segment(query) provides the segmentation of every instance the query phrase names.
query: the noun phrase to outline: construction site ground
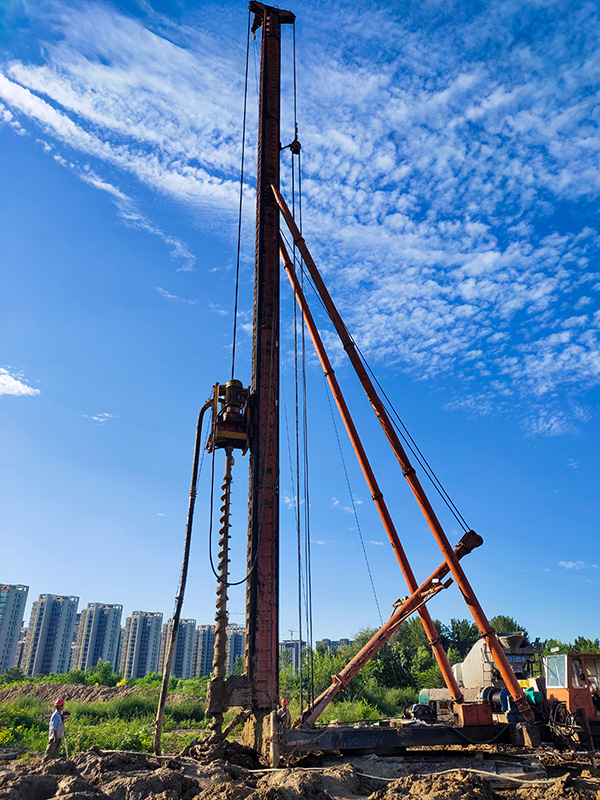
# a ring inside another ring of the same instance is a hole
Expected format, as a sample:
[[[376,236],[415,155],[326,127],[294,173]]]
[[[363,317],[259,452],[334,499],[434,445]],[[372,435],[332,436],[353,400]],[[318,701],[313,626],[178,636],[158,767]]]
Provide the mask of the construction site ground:
[[[46,762],[40,754],[32,755],[8,749],[0,750],[0,798],[10,800],[104,800],[328,800],[392,800],[405,797],[438,800],[522,798],[526,800],[600,800],[600,774],[592,767],[588,755],[560,753],[547,749],[525,753],[490,747],[486,750],[471,748],[444,751],[433,748],[416,752],[408,751],[403,757],[317,755],[276,770],[264,767],[254,752],[234,742],[214,746],[199,744],[178,755],[158,757],[146,754],[118,751],[102,752],[96,747],[69,758]]]
[[[15,748],[0,748],[0,798],[10,800],[102,800],[108,798],[112,800],[393,800],[404,797],[437,800],[522,798],[526,800],[600,800],[600,771],[593,768],[588,754],[568,752],[560,753],[551,748],[525,751],[496,745],[408,750],[400,757],[365,755],[358,757],[345,757],[339,754],[318,754],[291,761],[289,766],[274,771],[262,764],[256,753],[235,742],[213,745],[201,742],[178,753],[157,757],[144,753],[105,751],[95,748],[53,761],[45,761],[42,754]],[[131,687],[91,687],[50,684],[10,687],[0,692],[0,704],[25,693],[49,701],[56,697],[57,689],[69,699],[85,702],[103,702],[132,693]],[[206,733],[198,731],[199,740]]]

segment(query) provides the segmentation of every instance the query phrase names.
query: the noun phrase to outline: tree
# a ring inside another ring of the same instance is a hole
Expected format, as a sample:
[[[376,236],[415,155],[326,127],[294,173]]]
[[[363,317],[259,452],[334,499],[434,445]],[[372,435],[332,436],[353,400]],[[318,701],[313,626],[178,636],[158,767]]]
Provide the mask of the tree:
[[[529,640],[529,635],[527,629],[521,625],[512,617],[503,615],[497,615],[490,620],[492,626],[498,634],[509,633],[520,631],[522,631],[526,636]]]
[[[573,652],[578,653],[596,653],[600,652],[600,640],[597,638],[592,640],[582,636],[577,636],[573,643]]]
[[[0,677],[0,682],[6,684],[20,682],[26,680],[27,676],[23,673],[21,669],[13,666],[4,672]]]
[[[154,686],[162,684],[162,675],[155,672],[150,672],[141,678],[135,679],[135,685],[142,686]]]
[[[234,662],[232,672],[233,675],[242,675],[244,671],[244,657],[241,655],[237,656]]]
[[[414,683],[410,668],[410,664],[407,660],[404,650],[399,642],[395,642],[391,644],[389,642],[381,648],[374,660],[373,676],[378,684],[386,688],[407,687],[412,686]]]
[[[458,619],[452,618],[449,625],[445,629],[445,635],[447,642],[447,648],[451,647],[460,654],[461,659],[464,659],[472,647],[479,638],[480,634],[476,624],[466,619]]]
[[[544,641],[542,647],[542,652],[544,656],[554,654],[563,654],[572,652],[572,645],[555,638],[551,638]]]
[[[85,682],[90,685],[116,686],[120,676],[113,672],[112,665],[108,662],[103,662],[100,658],[96,665],[87,671],[85,675]]]
[[[328,646],[326,642],[322,640],[316,643],[316,652],[320,654],[325,654],[328,650]]]
[[[291,651],[286,648],[282,648],[279,652],[279,667],[280,671],[292,666],[292,655]]]
[[[279,673],[279,685],[280,695],[287,698],[289,702],[291,699],[299,697],[299,677],[290,663],[281,669]]]
[[[79,669],[73,669],[68,672],[64,677],[63,682],[69,684],[73,684],[86,685],[86,675],[84,671]]]

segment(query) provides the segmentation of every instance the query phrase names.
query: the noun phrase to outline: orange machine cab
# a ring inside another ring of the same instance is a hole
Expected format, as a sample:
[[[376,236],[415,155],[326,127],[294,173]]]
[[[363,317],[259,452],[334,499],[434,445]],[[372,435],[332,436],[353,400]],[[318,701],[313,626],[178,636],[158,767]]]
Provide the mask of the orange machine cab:
[[[593,654],[560,654],[547,656],[544,660],[545,665],[547,696],[549,700],[553,695],[557,700],[565,702],[569,711],[573,713],[579,708],[584,709],[589,719],[600,717],[600,653]]]

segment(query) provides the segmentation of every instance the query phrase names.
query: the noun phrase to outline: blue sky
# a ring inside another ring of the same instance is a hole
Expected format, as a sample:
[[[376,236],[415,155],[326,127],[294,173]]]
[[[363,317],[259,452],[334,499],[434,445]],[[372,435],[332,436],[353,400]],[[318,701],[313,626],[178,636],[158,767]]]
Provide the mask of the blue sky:
[[[511,614],[540,637],[599,636],[596,608],[600,600],[598,425],[600,342],[598,206],[600,183],[598,18],[595,3],[505,1],[490,3],[412,2],[303,4],[296,12],[299,139],[302,143],[304,234],[344,318],[405,422],[470,525],[486,542],[463,563],[488,615]],[[196,414],[215,382],[229,379],[247,15],[244,3],[8,1],[0,9],[0,123],[2,262],[2,534],[1,581],[30,585],[30,602],[42,592],[74,594],[87,602],[119,602],[124,608],[171,612],[180,565]],[[322,380],[312,352],[308,358],[310,485],[315,638],[347,636],[379,622]],[[334,337],[315,304],[315,313],[417,577],[429,574],[442,560]],[[293,439],[293,303],[286,285],[282,297],[282,636],[297,631],[294,496],[286,438]],[[362,535],[384,619],[405,590],[363,480],[338,424]],[[249,112],[240,295],[238,378],[250,382],[257,41],[250,53]],[[214,615],[214,581],[207,562],[210,464],[204,464],[184,615],[209,623]],[[236,458],[233,579],[244,577],[246,464]],[[284,30],[283,142],[292,140],[291,31]],[[432,615],[445,621],[468,612],[454,586],[430,605]],[[243,589],[231,590],[231,622],[243,622]],[[431,495],[453,543],[460,536],[452,519]],[[281,161],[284,193],[291,193],[288,150]]]

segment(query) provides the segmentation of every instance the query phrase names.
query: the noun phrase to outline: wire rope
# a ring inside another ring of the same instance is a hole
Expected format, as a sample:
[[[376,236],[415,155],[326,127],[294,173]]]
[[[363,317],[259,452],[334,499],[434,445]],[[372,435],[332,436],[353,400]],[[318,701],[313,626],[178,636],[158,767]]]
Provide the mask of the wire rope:
[[[313,623],[312,598],[311,534],[310,523],[309,479],[308,465],[309,461],[308,438],[307,395],[306,364],[306,326],[302,315],[301,329],[302,333],[301,351],[302,355],[302,383],[304,418],[304,454],[305,474],[304,478],[305,500],[305,561],[307,576],[307,637],[309,648],[310,694],[309,702],[313,703],[314,697]],[[295,140],[298,140],[297,85],[296,28],[294,22],[293,29],[293,84],[294,128]],[[294,175],[294,158],[297,158],[298,186],[298,207],[299,229],[302,234],[302,186],[301,149],[297,149],[295,153],[292,149],[292,175]],[[301,286],[304,287],[304,271],[301,269]],[[294,261],[296,260],[295,245],[294,241]]]
[[[355,343],[357,350],[367,369],[380,391],[392,416],[396,418],[397,422],[392,419],[392,423],[431,482],[461,527],[466,531],[470,529],[467,523],[426,458],[418,446],[374,372],[357,344]]]
[[[260,537],[264,507],[264,501],[256,511],[258,516],[257,533],[252,561],[244,578],[237,581],[225,581],[227,586],[236,586],[247,582],[255,569],[257,564],[260,545]],[[212,539],[214,507],[214,449],[213,452],[211,479],[210,510],[209,525],[209,560],[212,571],[218,581],[222,581],[215,569],[212,554]],[[247,94],[250,39],[250,13],[248,21],[245,86],[243,149],[245,144],[245,127],[247,108]],[[239,259],[236,280],[236,309],[234,315],[234,337],[232,363],[232,378],[235,362],[235,335],[237,316],[237,304],[239,273]],[[260,98],[259,85],[257,74],[257,45],[253,48],[256,91],[258,103]],[[271,364],[268,389],[268,402],[271,403],[274,386],[273,364]],[[275,340],[275,332],[277,321],[273,314],[271,334],[273,340]],[[265,450],[268,451],[270,443],[270,430],[268,430],[266,439]],[[264,486],[267,467],[266,462],[263,467],[262,481]],[[238,222],[238,231],[241,231],[241,222]],[[242,170],[243,168],[244,157],[242,154]],[[256,43],[256,36],[252,38]],[[239,258],[239,244],[238,246],[238,260]]]
[[[391,421],[393,426],[411,454],[423,471],[442,500],[463,530],[468,531],[470,527],[431,466],[407,428],[362,351],[350,333],[347,332],[366,368],[380,392],[384,400],[384,404],[391,415]],[[331,321],[331,316],[302,260],[294,259],[294,267],[299,266],[300,274],[305,277],[322,309]],[[289,237],[282,230],[282,236],[286,244],[290,243]]]
[[[373,578],[372,573],[365,546],[359,519],[348,473],[334,412],[331,400],[329,389],[326,384],[326,393],[336,439],[341,460],[355,520],[371,586],[379,618],[381,626],[383,625],[383,620]],[[323,378],[326,383],[326,377],[323,373]]]
[[[243,200],[245,153],[246,131],[247,107],[249,55],[250,49],[250,10],[248,14],[246,54],[243,113],[241,157],[238,221],[236,263],[236,270],[234,304],[233,319],[232,353],[231,379],[234,380],[236,349],[239,288],[240,262],[242,225],[243,213]]]
[[[298,597],[299,655],[298,660],[300,713],[304,711],[303,698],[303,673],[302,640],[303,627],[302,622],[302,543],[300,509],[300,424],[299,419],[300,415],[298,383],[298,333],[297,304],[292,293],[294,338],[294,377],[295,399],[295,430],[296,462],[296,501],[297,513],[296,517],[297,527],[297,563]],[[293,184],[293,154],[292,156],[292,188]]]
[[[293,465],[291,444],[289,430],[289,419],[287,409],[286,395],[285,391],[284,382],[282,376],[281,386],[283,402],[283,407],[285,426],[289,466],[291,483],[293,486],[294,480],[294,470]],[[297,517],[298,512],[298,506],[296,502],[294,502],[294,512]]]

